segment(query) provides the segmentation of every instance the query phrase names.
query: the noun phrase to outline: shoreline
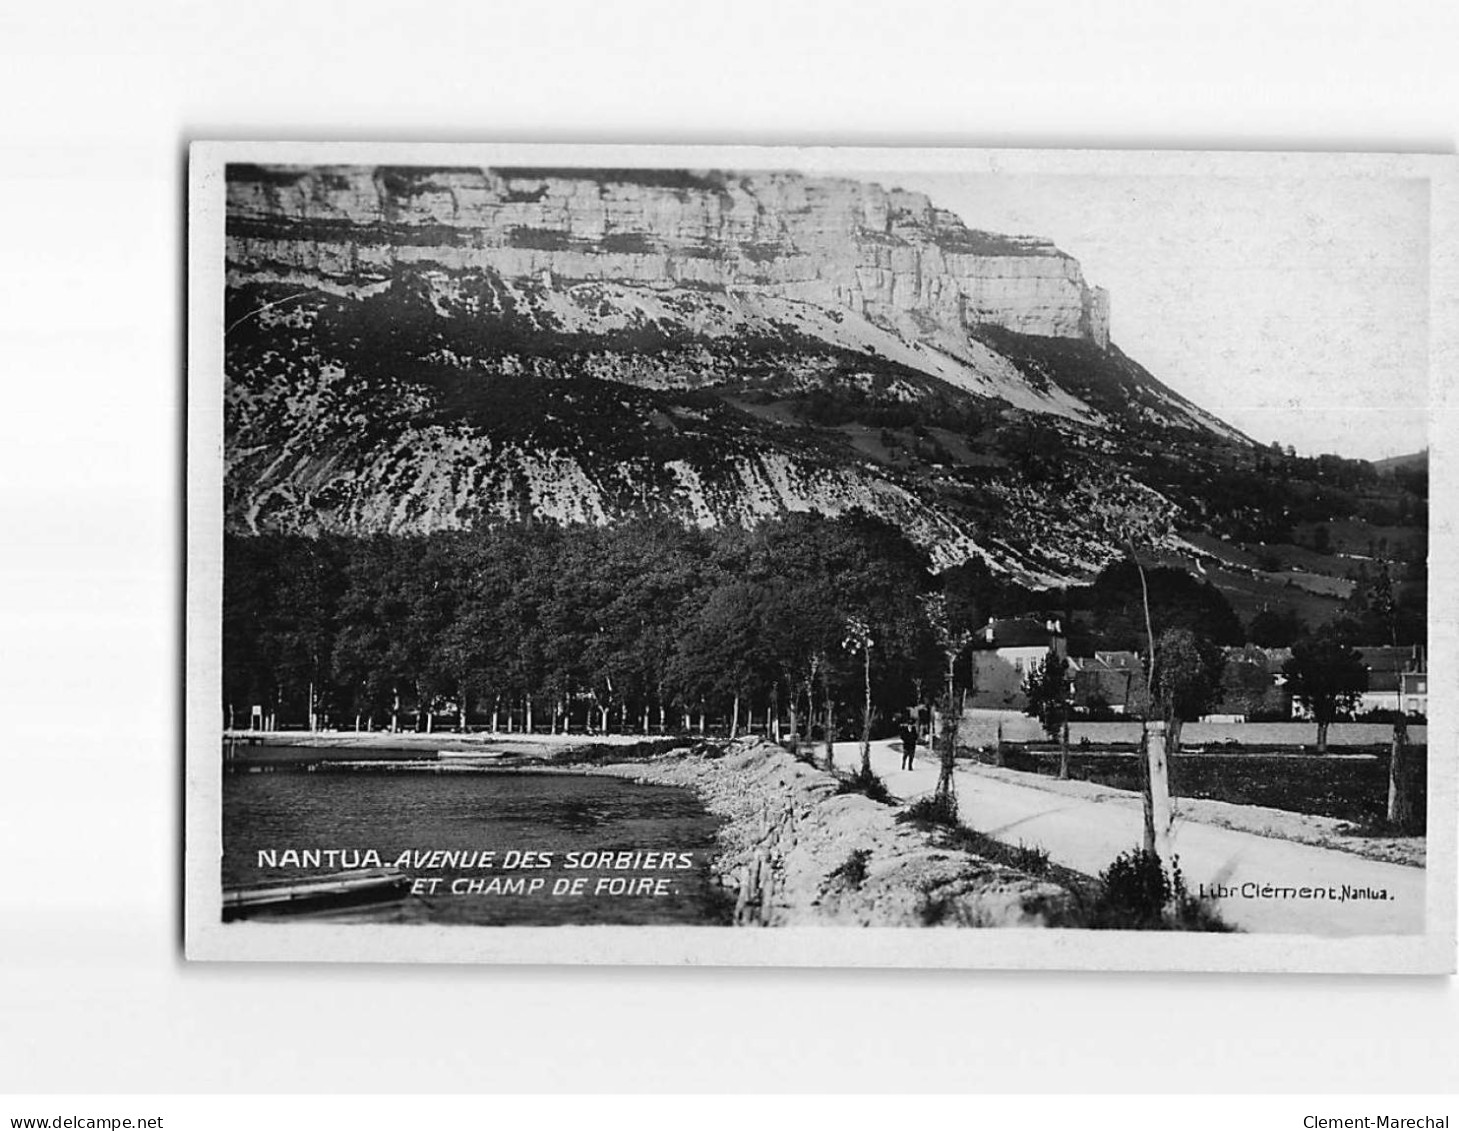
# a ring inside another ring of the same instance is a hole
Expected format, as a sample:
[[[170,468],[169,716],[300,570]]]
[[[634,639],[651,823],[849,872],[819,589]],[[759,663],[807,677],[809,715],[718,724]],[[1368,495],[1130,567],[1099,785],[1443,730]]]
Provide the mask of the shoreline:
[[[654,775],[663,773],[658,760],[669,753],[692,757],[692,750],[724,749],[737,744],[760,744],[784,754],[783,749],[758,736],[733,740],[687,736],[480,733],[225,731],[224,742],[238,743],[227,761],[230,767],[261,770],[327,761],[341,768],[456,773],[613,773],[615,767],[629,766]],[[1362,858],[1423,869],[1426,862],[1426,837],[1367,836],[1347,830],[1352,822],[1281,809],[1194,798],[1176,798],[1183,819],[1286,841],[1331,849]],[[1139,805],[1139,793],[1084,781],[1059,781],[1037,773],[959,762],[960,769],[1050,792],[1126,805]],[[245,736],[254,740],[246,745],[238,741]]]
[[[612,778],[632,784],[686,790],[718,824],[707,864],[709,875],[733,910],[727,921],[737,926],[1079,927],[1077,898],[1066,886],[1034,877],[951,844],[946,834],[897,820],[904,806],[882,804],[858,793],[844,793],[838,776],[796,759],[783,748],[761,738],[696,740],[619,737],[617,742],[516,743],[528,757],[479,758],[508,744],[481,735],[460,760],[436,757],[439,736],[415,735],[410,748],[393,744],[394,734],[356,745],[353,734],[325,736],[327,741],[249,748],[280,753],[233,767],[258,773],[324,765],[362,773],[499,774]]]
[[[945,844],[943,836],[898,821],[899,808],[878,803],[858,793],[841,793],[838,777],[798,760],[775,744],[755,738],[679,748],[646,762],[600,764],[581,768],[586,774],[630,779],[640,784],[685,787],[694,792],[710,812],[724,819],[711,869],[735,899],[734,923],[741,926],[934,926],[1028,928],[1078,926],[1074,895],[1067,889]]]
[[[436,751],[455,747],[468,749],[487,747],[519,746],[532,749],[551,748],[563,749],[593,745],[617,746],[660,741],[686,741],[677,735],[559,734],[512,732],[399,731],[271,731],[226,729],[222,733],[222,743],[234,743],[241,749],[311,748],[326,749],[374,749]]]

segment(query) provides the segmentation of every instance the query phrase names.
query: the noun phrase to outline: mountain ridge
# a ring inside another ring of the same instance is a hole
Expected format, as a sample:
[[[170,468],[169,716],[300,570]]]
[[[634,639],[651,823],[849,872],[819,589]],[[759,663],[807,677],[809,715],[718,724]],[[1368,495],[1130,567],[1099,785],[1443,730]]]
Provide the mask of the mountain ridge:
[[[1161,384],[1108,340],[1108,297],[1086,283],[1077,262],[1045,240],[977,232],[923,196],[840,179],[678,171],[228,167],[228,524],[237,531],[416,532],[535,517],[603,523],[640,511],[668,513],[695,524],[748,523],[784,511],[866,509],[899,524],[943,566],[974,558],[1040,585],[1087,576],[1123,551],[1112,523],[1168,524],[1180,506],[1132,474],[1129,452],[1169,433],[1195,445],[1249,447],[1247,438]]]

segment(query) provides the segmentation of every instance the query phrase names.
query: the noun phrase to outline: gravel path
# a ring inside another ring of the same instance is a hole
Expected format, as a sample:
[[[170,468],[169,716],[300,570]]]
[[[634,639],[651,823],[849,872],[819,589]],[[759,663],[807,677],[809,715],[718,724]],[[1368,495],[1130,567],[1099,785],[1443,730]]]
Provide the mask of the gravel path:
[[[1247,931],[1338,936],[1423,932],[1426,874],[1422,868],[1369,859],[1347,852],[1203,822],[1194,810],[1177,817],[1173,844],[1192,894],[1217,892],[1215,903],[1225,921]],[[964,823],[1005,843],[1039,845],[1055,863],[1096,876],[1120,853],[1140,845],[1144,833],[1139,795],[1084,783],[1059,783],[1047,778],[967,765],[958,769],[957,782]],[[914,771],[899,770],[900,748],[896,742],[873,743],[873,766],[896,795],[910,799],[933,789],[937,773],[935,759],[920,749]],[[837,762],[852,767],[860,757],[858,743],[837,743]]]

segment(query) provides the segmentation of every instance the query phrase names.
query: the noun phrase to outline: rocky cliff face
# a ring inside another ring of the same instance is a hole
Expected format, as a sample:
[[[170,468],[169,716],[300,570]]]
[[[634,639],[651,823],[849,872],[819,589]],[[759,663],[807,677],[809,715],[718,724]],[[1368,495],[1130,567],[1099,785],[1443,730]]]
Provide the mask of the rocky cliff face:
[[[959,352],[970,330],[989,324],[1026,334],[1086,339],[1105,349],[1109,340],[1108,297],[1085,283],[1078,263],[1046,241],[974,231],[925,196],[842,179],[813,179],[791,174],[698,174],[631,170],[350,168],[289,170],[233,166],[228,181],[229,262],[240,268],[267,268],[281,277],[353,288],[386,279],[403,266],[492,271],[506,277],[625,281],[669,287],[754,288],[761,293],[856,313],[904,338]]]
[[[1153,520],[1171,507],[1116,455],[1158,433],[1240,442],[1240,436],[1155,380],[1108,341],[1108,297],[1087,285],[1076,262],[1044,240],[973,231],[923,196],[840,179],[648,170],[229,167],[227,189],[227,522],[238,532],[422,533],[502,520],[607,523],[650,512],[705,526],[752,523],[788,511],[870,511],[900,526],[942,567],[977,557],[1037,585],[1087,576],[1120,551],[1107,516],[1132,509]]]

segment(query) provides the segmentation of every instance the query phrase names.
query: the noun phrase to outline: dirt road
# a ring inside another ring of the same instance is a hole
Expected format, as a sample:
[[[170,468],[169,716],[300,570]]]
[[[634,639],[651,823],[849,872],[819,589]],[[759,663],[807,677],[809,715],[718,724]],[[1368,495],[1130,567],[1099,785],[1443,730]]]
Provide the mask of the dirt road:
[[[1191,893],[1212,895],[1225,921],[1250,932],[1346,936],[1423,932],[1426,874],[1423,869],[1370,860],[1346,853],[1178,819],[1174,831],[1174,847]],[[1144,833],[1140,796],[1086,800],[987,776],[970,765],[957,771],[957,790],[964,824],[1006,843],[1039,845],[1055,863],[1092,875],[1100,874],[1119,853],[1140,845]],[[900,770],[901,744],[888,741],[872,744],[873,767],[895,795],[909,799],[930,791],[936,785],[937,762],[920,746],[913,771]],[[842,767],[853,767],[861,757],[859,743],[836,743],[836,759]]]

